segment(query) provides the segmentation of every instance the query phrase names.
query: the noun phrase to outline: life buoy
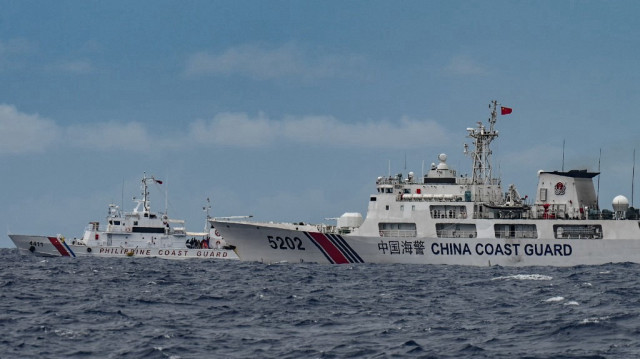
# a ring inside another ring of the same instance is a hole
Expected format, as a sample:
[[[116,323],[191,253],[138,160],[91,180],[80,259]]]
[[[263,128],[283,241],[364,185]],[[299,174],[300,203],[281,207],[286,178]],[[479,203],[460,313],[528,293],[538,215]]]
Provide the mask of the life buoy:
[[[126,230],[126,232],[131,232],[131,228],[129,227],[127,227]]]
[[[381,238],[382,236],[383,238],[383,231],[381,231],[379,233]]]

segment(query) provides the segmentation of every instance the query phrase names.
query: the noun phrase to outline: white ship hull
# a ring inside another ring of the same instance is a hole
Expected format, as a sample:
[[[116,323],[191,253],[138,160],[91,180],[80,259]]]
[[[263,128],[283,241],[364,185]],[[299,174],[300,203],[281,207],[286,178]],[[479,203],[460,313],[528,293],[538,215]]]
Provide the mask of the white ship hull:
[[[640,239],[623,238],[615,239],[560,239],[466,238],[440,238],[374,237],[323,233],[311,230],[311,226],[298,230],[285,228],[281,225],[265,223],[229,222],[213,222],[216,227],[229,243],[236,246],[240,260],[270,263],[282,262],[297,263],[304,262],[341,264],[346,263],[371,263],[432,264],[485,266],[499,265],[504,266],[570,266],[628,262],[640,263]],[[627,221],[638,228],[637,222]]]
[[[224,259],[237,260],[238,257],[234,250],[228,249],[200,249],[182,248],[136,247],[105,246],[97,245],[93,246],[87,245],[69,244],[64,240],[57,237],[53,237],[33,235],[21,235],[11,234],[9,236],[16,246],[21,254],[26,255],[33,255],[47,257],[57,257],[61,256],[76,257],[86,257],[90,256],[99,257],[156,257],[168,259]]]
[[[627,262],[640,263],[640,211],[629,206],[629,201],[621,194],[612,200],[613,211],[601,208],[592,179],[600,173],[587,170],[537,171],[538,184],[534,200],[521,196],[513,183],[503,192],[501,179],[493,176],[490,144],[499,137],[495,127],[498,114],[505,115],[512,113],[512,108],[499,107],[496,100],[490,103],[491,115],[486,126],[480,121],[475,128],[466,128],[467,137],[473,141],[471,146],[464,145],[465,152],[472,160],[471,175],[461,175],[447,165],[447,154],[438,155],[439,164],[432,163],[428,172],[419,177],[413,172],[377,177],[374,191],[369,197],[367,213],[363,221],[362,214],[346,212],[336,219],[336,225],[318,225],[216,221],[211,222],[229,244],[236,246],[241,260],[271,262],[366,263],[435,264],[486,266],[572,266]]]

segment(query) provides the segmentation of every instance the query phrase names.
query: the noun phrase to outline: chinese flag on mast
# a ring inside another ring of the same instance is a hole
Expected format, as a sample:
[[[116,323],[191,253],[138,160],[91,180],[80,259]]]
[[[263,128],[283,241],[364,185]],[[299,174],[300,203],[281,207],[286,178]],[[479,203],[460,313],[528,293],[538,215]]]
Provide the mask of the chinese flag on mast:
[[[512,112],[512,108],[506,107],[501,106],[501,115],[505,115],[513,113]]]

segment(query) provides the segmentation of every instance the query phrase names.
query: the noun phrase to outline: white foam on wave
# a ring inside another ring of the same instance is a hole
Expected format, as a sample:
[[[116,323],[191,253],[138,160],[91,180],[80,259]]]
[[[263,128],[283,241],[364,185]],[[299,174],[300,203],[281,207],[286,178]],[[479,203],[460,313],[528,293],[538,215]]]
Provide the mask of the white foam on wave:
[[[517,274],[519,275],[504,276],[500,277],[492,278],[492,280],[512,280],[510,279],[519,280],[552,280],[552,277],[544,275],[538,274]]]
[[[566,303],[564,303],[564,305],[569,306],[569,305],[573,306],[577,306],[580,304],[576,301],[570,301]]]
[[[561,296],[555,296],[557,297],[552,297],[548,299],[545,300],[545,302],[559,302],[564,300],[565,298]]]
[[[605,317],[594,317],[583,319],[581,322],[581,324],[598,323],[601,321],[607,320],[611,318],[607,316],[603,316]]]
[[[88,332],[80,330],[81,331],[77,331],[69,329],[56,329],[52,331],[57,335],[61,337],[69,338],[73,339],[75,338],[79,338],[89,334]]]

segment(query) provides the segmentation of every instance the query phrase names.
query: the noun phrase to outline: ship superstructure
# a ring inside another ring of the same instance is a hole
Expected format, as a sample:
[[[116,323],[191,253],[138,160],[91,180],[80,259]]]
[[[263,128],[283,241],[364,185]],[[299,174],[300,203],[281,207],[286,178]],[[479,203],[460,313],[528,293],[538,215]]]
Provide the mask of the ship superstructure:
[[[438,159],[422,177],[414,174],[378,177],[375,183],[376,192],[370,195],[365,219],[359,213],[346,213],[339,218],[336,225],[313,225],[219,221],[213,223],[230,243],[237,246],[240,259],[270,262],[285,261],[293,262],[304,261],[336,263],[356,263],[363,262],[486,265],[561,265],[598,264],[627,261],[640,263],[640,228],[636,211],[630,208],[624,195],[615,198],[613,211],[600,209],[593,181],[599,173],[586,170],[554,171],[538,171],[538,184],[534,200],[521,196],[514,184],[503,189],[500,178],[495,176],[491,161],[492,153],[491,144],[499,135],[495,128],[499,108],[501,115],[512,111],[492,100],[488,125],[478,122],[476,128],[467,128],[467,137],[472,140],[471,146],[465,145],[465,153],[472,159],[471,176],[460,175],[448,166],[446,154],[439,154]]]

